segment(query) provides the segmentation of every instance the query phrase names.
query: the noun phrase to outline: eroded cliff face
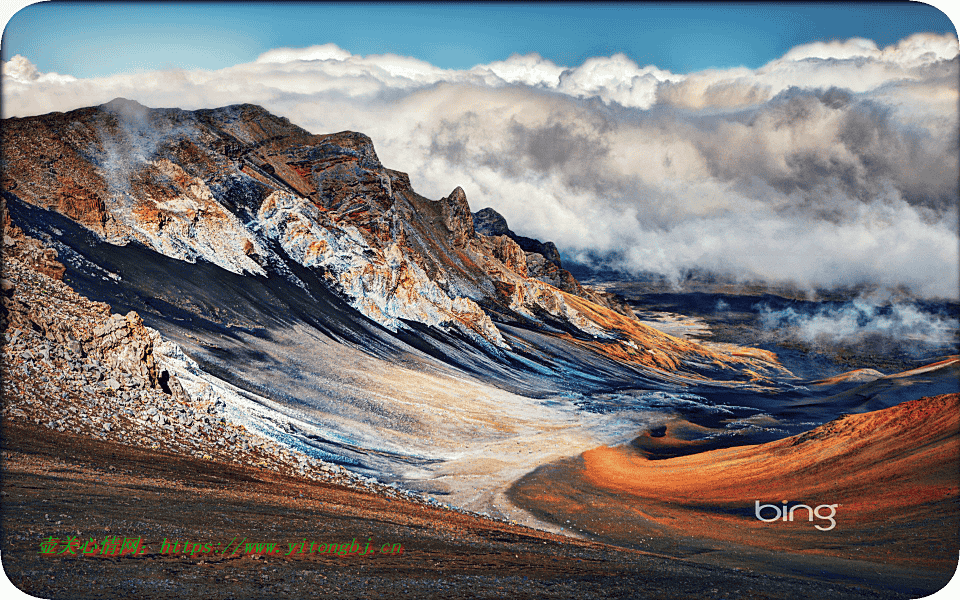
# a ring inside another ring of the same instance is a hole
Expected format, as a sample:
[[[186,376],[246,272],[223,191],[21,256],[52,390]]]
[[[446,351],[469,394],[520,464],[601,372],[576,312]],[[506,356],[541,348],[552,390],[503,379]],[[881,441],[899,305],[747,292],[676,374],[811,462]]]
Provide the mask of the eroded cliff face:
[[[3,232],[3,258],[0,282],[0,330],[4,344],[0,348],[0,417],[6,423],[38,425],[59,431],[171,453],[270,469],[281,473],[355,487],[369,487],[369,483],[327,462],[292,451],[290,442],[270,428],[270,418],[251,419],[235,402],[226,403],[223,382],[203,372],[178,345],[144,324],[137,311],[111,315],[110,306],[81,296],[61,279],[66,270],[55,249],[28,235],[10,221],[4,200],[0,197],[0,222]],[[381,487],[386,494],[416,498],[405,491]]]
[[[504,217],[491,208],[484,208],[473,214],[473,221],[476,232],[490,238],[492,243],[491,250],[497,258],[519,275],[536,279],[575,296],[587,299],[594,303],[630,318],[635,318],[635,314],[624,299],[613,294],[594,289],[581,285],[571,273],[563,268],[559,251],[553,242],[544,242],[518,235],[510,229]]]
[[[84,298],[60,281],[66,268],[59,262],[56,250],[44,247],[40,241],[27,236],[9,220],[4,201],[0,203],[0,221],[3,225],[3,293],[0,311],[2,330],[7,333],[7,341],[29,336],[42,340],[36,357],[29,348],[21,359],[40,362],[51,372],[57,370],[51,360],[51,350],[45,344],[60,352],[71,363],[84,360],[102,365],[112,376],[105,380],[113,390],[134,389],[161,390],[179,400],[186,399],[178,380],[164,369],[154,350],[161,342],[160,334],[144,325],[139,315],[131,310],[126,316],[110,313],[110,306]]]
[[[772,356],[727,353],[673,338],[638,323],[629,308],[612,297],[584,288],[562,267],[555,246],[514,235],[505,224],[490,235],[478,234],[465,191],[458,187],[442,200],[427,200],[412,189],[408,175],[383,167],[368,136],[353,131],[316,136],[254,105],[241,105],[209,110],[149,109],[131,101],[119,99],[98,107],[3,122],[4,188],[25,203],[58,212],[115,245],[140,244],[168,257],[188,262],[207,261],[235,274],[299,281],[286,260],[320,273],[330,287],[360,313],[396,334],[418,324],[461,336],[493,356],[519,350],[497,323],[510,323],[543,332],[616,361],[664,370],[694,370],[709,364],[735,379],[752,380],[780,369]]]

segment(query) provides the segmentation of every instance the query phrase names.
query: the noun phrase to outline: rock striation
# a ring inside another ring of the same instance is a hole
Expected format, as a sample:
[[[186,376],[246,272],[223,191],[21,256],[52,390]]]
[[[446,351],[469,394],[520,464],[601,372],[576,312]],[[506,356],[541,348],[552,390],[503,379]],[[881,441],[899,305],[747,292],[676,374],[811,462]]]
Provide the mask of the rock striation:
[[[192,394],[181,383],[183,353],[155,330],[144,325],[138,313],[111,314],[109,305],[80,296],[61,280],[65,267],[57,261],[56,251],[45,247],[10,223],[5,203],[0,201],[0,218],[4,224],[3,283],[0,304],[0,328],[3,332],[1,417],[89,437],[224,462],[259,467],[289,475],[374,491],[388,497],[400,497],[439,507],[435,500],[349,472],[335,464],[303,454],[248,428],[212,389],[193,389]]]

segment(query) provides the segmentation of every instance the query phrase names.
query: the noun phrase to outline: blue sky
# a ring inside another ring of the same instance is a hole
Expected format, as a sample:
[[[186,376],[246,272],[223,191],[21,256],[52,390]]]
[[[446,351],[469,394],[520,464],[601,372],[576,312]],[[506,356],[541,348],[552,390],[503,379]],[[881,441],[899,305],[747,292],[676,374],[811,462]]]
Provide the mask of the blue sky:
[[[168,68],[215,69],[251,61],[267,49],[331,43],[358,55],[391,53],[415,57],[441,67],[462,69],[514,55],[535,52],[561,66],[577,66],[590,57],[623,53],[641,65],[652,64],[679,74],[714,67],[758,67],[804,42],[865,37],[883,47],[918,31],[941,33],[956,31],[949,18],[934,7],[918,3],[773,4],[765,3],[488,4],[290,3],[44,3],[32,4],[14,15],[4,31],[2,54],[5,61],[18,53],[30,59],[42,71],[85,77]]]

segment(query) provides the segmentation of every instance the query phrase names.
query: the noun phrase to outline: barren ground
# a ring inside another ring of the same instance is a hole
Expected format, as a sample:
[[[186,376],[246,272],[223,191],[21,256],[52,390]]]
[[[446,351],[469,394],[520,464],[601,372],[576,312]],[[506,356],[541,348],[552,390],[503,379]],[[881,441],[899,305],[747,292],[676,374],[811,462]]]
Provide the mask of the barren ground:
[[[300,598],[306,595],[343,598],[792,598],[883,598],[910,597],[886,590],[818,581],[810,577],[773,575],[762,571],[712,565],[563,537],[523,527],[280,475],[268,471],[139,449],[7,420],[3,430],[3,567],[10,580],[25,592],[44,598]],[[160,554],[162,538],[218,544],[236,537],[265,542],[335,542],[373,539],[373,544],[402,543],[403,554],[335,557],[317,554],[301,557],[264,556],[222,557]],[[39,551],[41,541],[50,537],[141,537],[149,550],[139,556],[105,557],[43,556]]]

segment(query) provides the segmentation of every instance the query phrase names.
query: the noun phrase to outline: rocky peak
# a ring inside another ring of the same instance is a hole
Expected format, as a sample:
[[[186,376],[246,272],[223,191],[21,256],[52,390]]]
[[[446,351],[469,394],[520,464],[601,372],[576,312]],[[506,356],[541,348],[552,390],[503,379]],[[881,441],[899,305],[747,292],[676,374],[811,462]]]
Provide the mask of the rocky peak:
[[[108,102],[100,105],[99,109],[111,112],[126,113],[135,112],[145,112],[150,110],[150,109],[136,101],[127,99],[122,97],[118,97]]]
[[[474,227],[478,233],[489,236],[506,235],[516,242],[524,252],[539,254],[543,259],[552,264],[558,269],[562,268],[560,255],[557,248],[553,242],[541,242],[533,238],[518,235],[510,229],[505,218],[493,209],[488,207],[473,214]]]
[[[478,211],[473,214],[474,227],[477,233],[489,236],[493,236],[506,235],[512,238],[516,238],[516,234],[510,230],[505,218],[492,208],[487,207]]]
[[[458,185],[450,195],[440,200],[441,204],[444,224],[452,235],[454,245],[464,245],[468,239],[475,237],[475,233],[472,214],[470,210],[464,190]]]
[[[277,140],[285,139],[306,140],[314,138],[309,132],[293,124],[286,118],[274,115],[259,105],[251,104],[240,104],[212,109],[204,109],[191,112],[182,111],[188,121],[193,121],[198,129],[210,128],[213,135],[211,142],[220,138],[220,143],[238,144],[242,147],[237,149],[243,154],[253,150],[252,146],[268,145]],[[168,111],[169,116],[174,116],[173,111]]]
[[[361,168],[373,170],[382,170],[383,166],[380,162],[371,139],[366,134],[350,131],[344,131],[324,137],[319,144],[319,151],[311,154],[318,155],[335,155],[356,157],[358,164]]]

